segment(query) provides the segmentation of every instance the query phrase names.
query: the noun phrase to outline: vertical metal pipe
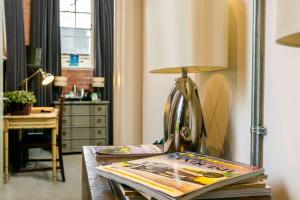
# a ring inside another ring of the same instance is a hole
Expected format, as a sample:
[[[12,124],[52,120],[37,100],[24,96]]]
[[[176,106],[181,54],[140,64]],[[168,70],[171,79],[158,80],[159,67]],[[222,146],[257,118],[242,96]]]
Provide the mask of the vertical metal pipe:
[[[263,139],[266,134],[266,130],[264,127],[263,111],[264,107],[263,103],[264,97],[264,60],[265,22],[265,0],[253,0],[253,37],[252,50],[253,48],[252,57],[252,79],[251,118],[251,165],[255,166],[262,167],[263,163]]]

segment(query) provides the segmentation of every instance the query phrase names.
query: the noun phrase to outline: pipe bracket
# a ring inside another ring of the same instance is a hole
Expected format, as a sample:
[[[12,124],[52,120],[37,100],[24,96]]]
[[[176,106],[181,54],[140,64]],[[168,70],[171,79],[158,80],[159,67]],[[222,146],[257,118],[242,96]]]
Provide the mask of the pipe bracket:
[[[251,134],[260,135],[266,136],[267,135],[267,131],[266,127],[262,126],[259,126],[255,127],[251,127],[250,130]]]

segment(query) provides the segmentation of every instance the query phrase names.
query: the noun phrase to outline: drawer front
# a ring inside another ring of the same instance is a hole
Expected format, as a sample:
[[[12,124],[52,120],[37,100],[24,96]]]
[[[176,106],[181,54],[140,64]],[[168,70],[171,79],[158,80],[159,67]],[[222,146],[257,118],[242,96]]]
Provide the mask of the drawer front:
[[[93,128],[93,133],[92,137],[97,138],[106,138],[107,136],[106,132],[106,128],[104,127],[101,127],[97,128]]]
[[[107,145],[106,139],[94,139],[90,142],[93,143],[90,145],[97,146],[103,146]]]
[[[74,139],[89,138],[90,138],[92,133],[92,129],[90,128],[72,128],[72,138]]]
[[[74,115],[79,114],[86,115],[90,115],[91,106],[87,105],[74,105],[71,107],[72,111],[71,109],[72,114],[76,114]]]
[[[75,139],[77,140],[72,140],[72,150],[75,151],[80,151],[82,150],[82,146],[90,146],[91,144],[90,139]]]
[[[93,108],[94,114],[97,115],[106,115],[107,111],[107,106],[105,105],[94,105]]]
[[[72,126],[85,126],[89,127],[91,124],[91,117],[89,116],[72,116]]]
[[[106,125],[106,116],[94,116],[93,118],[94,126],[101,126]]]
[[[71,140],[62,140],[62,150],[64,151],[68,151],[72,150],[72,147]]]
[[[70,126],[71,124],[71,120],[70,116],[63,116],[62,120],[62,124],[63,128],[65,126]]]
[[[62,128],[61,135],[62,133],[62,139],[71,139],[72,137],[72,130],[69,128]]]
[[[64,105],[63,110],[63,114],[71,114],[71,106],[69,105]],[[59,104],[58,107],[59,109]]]

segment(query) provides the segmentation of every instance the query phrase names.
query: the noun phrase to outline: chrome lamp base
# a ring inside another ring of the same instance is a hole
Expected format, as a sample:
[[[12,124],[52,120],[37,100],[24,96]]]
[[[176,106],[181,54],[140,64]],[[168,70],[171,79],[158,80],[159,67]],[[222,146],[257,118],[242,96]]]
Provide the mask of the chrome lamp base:
[[[181,151],[190,150],[196,152],[202,152],[203,148],[203,137],[205,134],[205,130],[202,113],[200,101],[196,84],[187,75],[187,70],[182,68],[182,77],[175,80],[175,83],[167,99],[164,114],[164,137],[165,141],[173,137],[174,139],[175,151]],[[187,146],[182,143],[188,144],[188,148],[183,148]]]

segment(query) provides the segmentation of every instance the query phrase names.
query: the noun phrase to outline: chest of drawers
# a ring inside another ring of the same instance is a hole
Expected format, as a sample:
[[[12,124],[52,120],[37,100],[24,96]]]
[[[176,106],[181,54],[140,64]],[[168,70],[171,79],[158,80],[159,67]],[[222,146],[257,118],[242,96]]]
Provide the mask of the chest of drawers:
[[[99,101],[95,102],[87,101],[65,101],[64,106],[62,125],[62,145],[64,153],[81,152],[83,146],[92,146],[96,145],[99,146],[104,145],[108,145],[108,106],[109,102],[105,101]],[[54,101],[55,107],[59,107],[59,102]]]

